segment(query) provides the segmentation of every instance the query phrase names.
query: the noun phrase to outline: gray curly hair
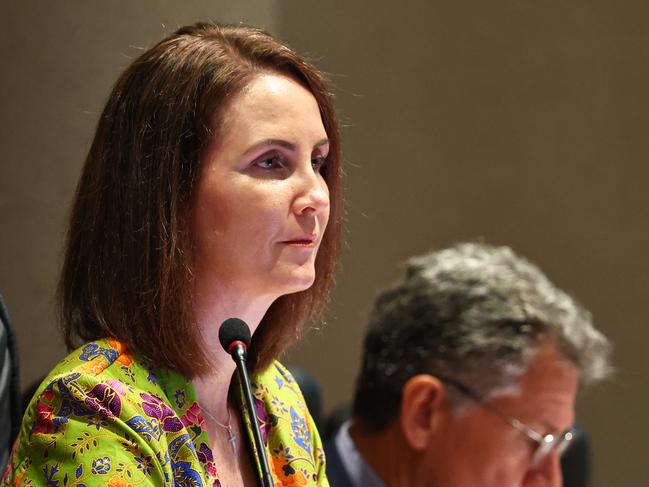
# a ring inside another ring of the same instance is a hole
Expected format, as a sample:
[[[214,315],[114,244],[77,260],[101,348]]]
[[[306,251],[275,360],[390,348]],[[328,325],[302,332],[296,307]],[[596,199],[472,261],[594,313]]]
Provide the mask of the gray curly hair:
[[[540,345],[549,340],[556,346],[558,351],[578,369],[583,383],[603,379],[609,372],[610,342],[592,324],[591,315],[568,295],[553,285],[537,266],[518,256],[509,247],[494,247],[479,243],[463,243],[443,250],[412,258],[407,261],[405,277],[379,295],[375,303],[365,340],[361,371],[358,378],[353,411],[368,427],[378,430],[387,427],[398,415],[403,385],[414,375],[426,373],[464,383],[480,396],[487,397],[512,384],[524,371]],[[456,406],[467,398],[451,394],[451,399]]]

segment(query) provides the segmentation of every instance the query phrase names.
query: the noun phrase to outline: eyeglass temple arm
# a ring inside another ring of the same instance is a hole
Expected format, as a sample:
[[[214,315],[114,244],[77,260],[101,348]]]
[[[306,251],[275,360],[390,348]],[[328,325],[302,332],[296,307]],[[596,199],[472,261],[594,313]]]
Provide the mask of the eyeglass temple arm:
[[[539,433],[522,423],[517,419],[504,413],[491,405],[471,389],[462,383],[450,378],[442,376],[436,376],[440,381],[444,383],[452,386],[462,393],[490,411],[511,425],[511,426],[527,436],[534,441],[540,444],[544,442],[545,437]]]

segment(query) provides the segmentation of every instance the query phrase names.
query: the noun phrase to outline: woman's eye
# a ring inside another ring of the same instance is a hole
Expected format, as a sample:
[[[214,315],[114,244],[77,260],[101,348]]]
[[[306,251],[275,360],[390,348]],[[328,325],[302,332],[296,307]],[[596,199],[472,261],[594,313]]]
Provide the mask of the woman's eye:
[[[320,155],[313,158],[311,161],[312,166],[315,171],[318,172],[320,171],[322,167],[326,162],[326,157]]]
[[[265,158],[254,163],[254,165],[262,169],[268,170],[277,169],[283,167],[283,161],[281,157],[276,155],[269,157]]]

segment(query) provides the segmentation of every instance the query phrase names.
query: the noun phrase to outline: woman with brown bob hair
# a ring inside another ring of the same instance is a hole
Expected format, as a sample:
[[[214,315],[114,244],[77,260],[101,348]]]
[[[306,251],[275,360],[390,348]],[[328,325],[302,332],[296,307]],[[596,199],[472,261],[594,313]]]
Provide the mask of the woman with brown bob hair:
[[[32,399],[2,485],[23,485],[254,485],[257,466],[250,460],[244,437],[250,433],[249,418],[237,419],[239,393],[233,379],[234,364],[218,344],[217,332],[224,319],[234,316],[244,319],[253,331],[249,362],[258,417],[276,485],[327,485],[320,440],[296,383],[276,359],[300,337],[305,321],[324,306],[333,277],[342,217],[340,141],[332,100],[320,73],[281,41],[256,28],[202,23],[182,28],[141,55],[119,78],[103,111],[76,191],[59,291],[61,324],[68,347],[81,346],[50,372]]]

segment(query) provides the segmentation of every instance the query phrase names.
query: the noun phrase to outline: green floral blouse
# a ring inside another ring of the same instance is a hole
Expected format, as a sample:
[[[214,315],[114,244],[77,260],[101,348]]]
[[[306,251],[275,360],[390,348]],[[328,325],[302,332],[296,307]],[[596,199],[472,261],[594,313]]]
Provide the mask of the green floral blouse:
[[[100,340],[89,343],[72,353],[57,366],[40,386],[29,406],[1,484],[5,486],[31,485],[60,487],[69,486],[219,486],[219,452],[211,450],[203,419],[192,384],[176,373],[152,368],[130,356],[119,341]],[[310,416],[299,388],[288,371],[276,361],[269,369],[253,379],[254,401],[276,486],[328,486],[321,440]]]

